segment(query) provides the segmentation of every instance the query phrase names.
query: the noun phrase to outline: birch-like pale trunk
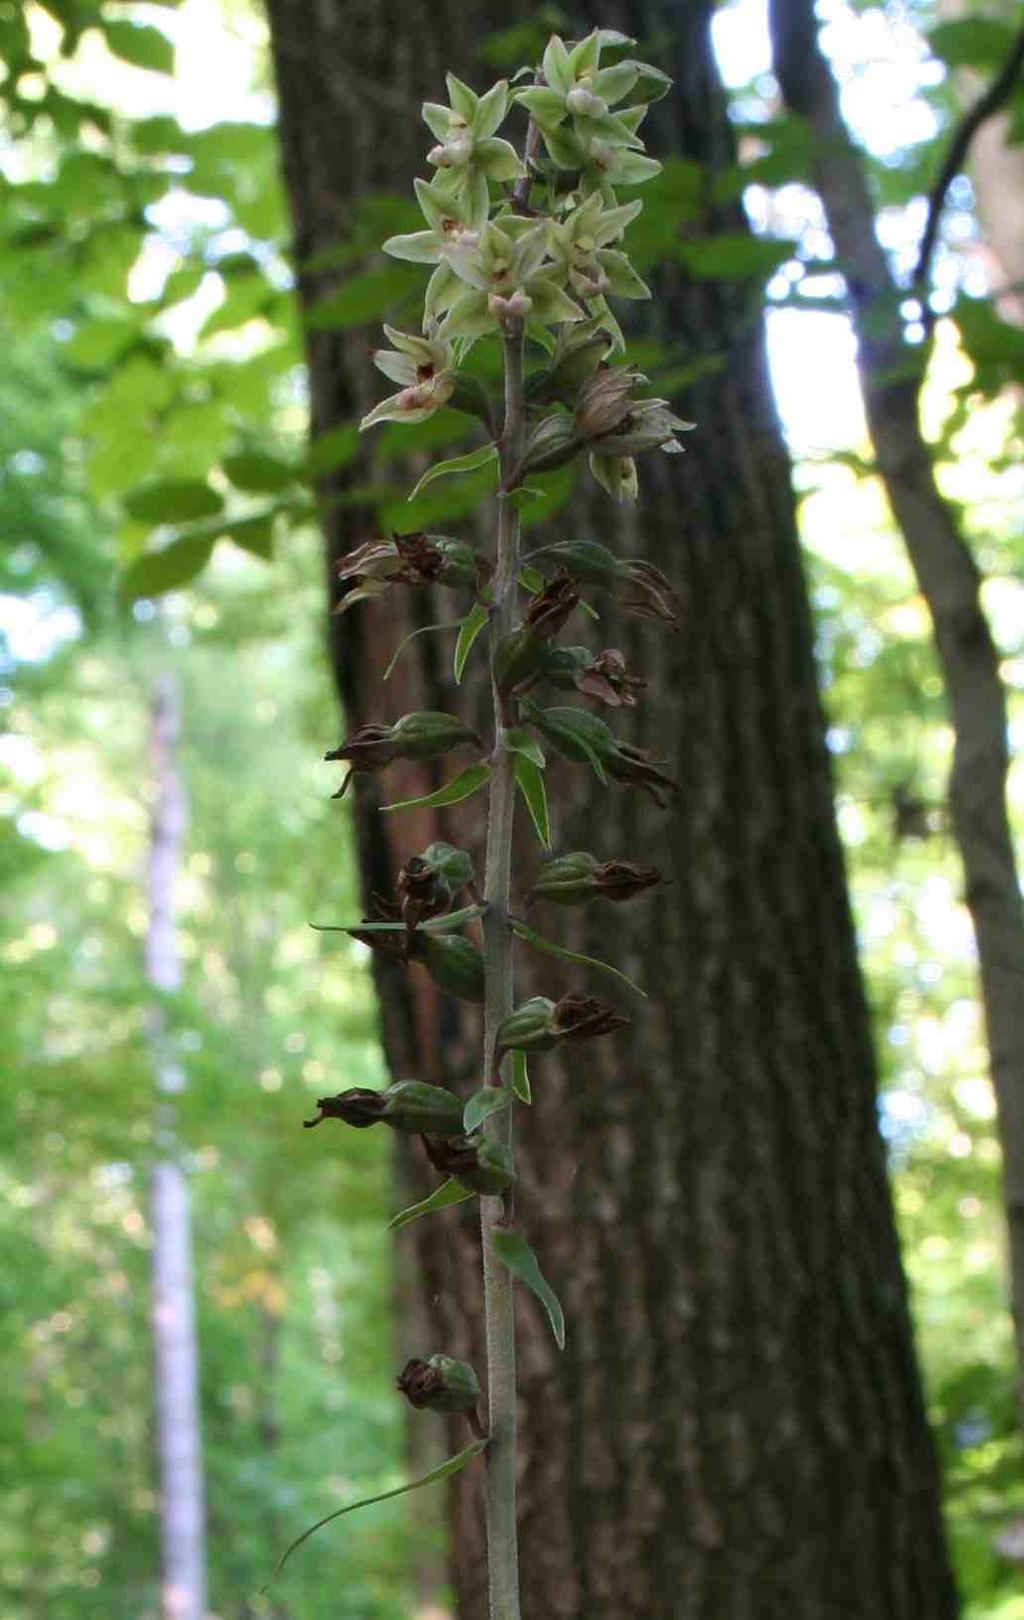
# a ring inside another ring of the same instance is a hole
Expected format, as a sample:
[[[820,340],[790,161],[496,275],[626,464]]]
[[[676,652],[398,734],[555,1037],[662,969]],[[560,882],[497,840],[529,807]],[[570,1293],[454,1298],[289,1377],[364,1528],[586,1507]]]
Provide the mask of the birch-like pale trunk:
[[[162,1560],[162,1613],[165,1620],[202,1620],[206,1610],[203,1476],[198,1387],[198,1359],[188,1184],[177,1135],[177,1098],[185,1087],[185,1076],[168,1044],[164,1011],[156,998],[149,1011],[149,1032],[158,1094],[151,1192],[151,1215],[153,1234],[152,1317]],[[147,880],[149,911],[146,945],[146,976],[156,992],[169,994],[181,987],[181,967],[175,928],[174,891],[186,825],[186,801],[177,758],[181,703],[175,679],[165,674],[154,688],[150,739],[152,799]]]

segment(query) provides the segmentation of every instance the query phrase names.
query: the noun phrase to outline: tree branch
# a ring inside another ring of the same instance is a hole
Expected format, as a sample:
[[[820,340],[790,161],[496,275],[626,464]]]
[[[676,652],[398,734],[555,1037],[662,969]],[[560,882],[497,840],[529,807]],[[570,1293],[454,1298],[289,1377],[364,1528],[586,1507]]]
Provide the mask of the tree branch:
[[[963,168],[972,141],[980,126],[997,112],[1009,98],[1024,67],[1024,28],[1023,26],[999,74],[966,112],[956,128],[945,159],[929,195],[927,216],[912,283],[921,300],[925,324],[930,325],[934,317],[930,315],[927,304],[928,283],[946,197],[952,181]]]

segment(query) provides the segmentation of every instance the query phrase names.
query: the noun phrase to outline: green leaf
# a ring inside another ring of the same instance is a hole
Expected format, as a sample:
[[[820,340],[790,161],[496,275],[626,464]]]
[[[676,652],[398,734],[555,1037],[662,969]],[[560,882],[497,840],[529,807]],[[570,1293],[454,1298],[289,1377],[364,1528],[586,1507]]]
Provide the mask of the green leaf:
[[[294,482],[295,473],[287,463],[266,453],[254,451],[245,451],[224,457],[221,463],[224,473],[235,488],[248,493],[277,493],[285,489]]]
[[[511,1093],[503,1086],[486,1086],[472,1096],[466,1103],[463,1119],[463,1128],[467,1135],[476,1129],[491,1115],[508,1107],[511,1100]]]
[[[388,1224],[388,1230],[397,1230],[417,1219],[430,1213],[468,1201],[474,1194],[455,1179],[451,1177],[425,1199],[399,1213]]]
[[[985,70],[1000,68],[1007,59],[1014,46],[1015,32],[1010,22],[991,17],[961,18],[944,22],[929,30],[926,37],[933,52],[950,67],[966,67]]]
[[[360,445],[359,429],[353,425],[342,425],[318,436],[311,445],[306,464],[309,475],[315,477],[351,464],[357,456]]]
[[[795,254],[796,242],[751,236],[741,232],[723,233],[680,245],[675,255],[694,278],[704,280],[743,280],[766,277]]]
[[[533,762],[538,768],[543,769],[546,762],[544,753],[540,744],[530,731],[523,727],[514,727],[507,731],[504,738],[507,748]]]
[[[647,999],[647,993],[619,969],[603,961],[570,950],[545,939],[524,923],[517,921],[512,924],[515,935],[542,952],[570,960],[580,965],[597,969],[611,975],[623,983],[642,998]]]
[[[543,589],[547,582],[543,572],[531,566],[525,565],[520,569],[519,582],[523,588],[533,594]]]
[[[527,1054],[523,1050],[516,1049],[511,1052],[512,1068],[512,1088],[523,1103],[529,1104],[532,1102],[532,1090],[529,1079]]]
[[[396,647],[382,676],[382,681],[386,682],[390,677],[401,655],[408,645],[417,637],[424,634],[449,632],[454,630],[466,621],[460,620],[450,622],[441,622],[418,627],[410,632],[402,638]]]
[[[523,1235],[514,1229],[506,1227],[495,1227],[491,1235],[491,1250],[506,1268],[532,1291],[542,1305],[547,1315],[555,1341],[560,1350],[564,1349],[565,1339],[564,1313],[557,1297],[541,1272],[535,1253]]]
[[[416,1480],[366,1498],[333,1511],[312,1525],[292,1542],[278,1560],[270,1580],[275,1579],[294,1552],[306,1541],[324,1526],[340,1517],[357,1510],[410,1492],[449,1477],[460,1471],[485,1450],[488,1443],[486,1437],[475,1440],[461,1452],[449,1458],[425,1475]]]
[[[350,277],[338,292],[314,305],[306,317],[306,326],[314,331],[340,329],[369,323],[387,314],[391,308],[419,284],[420,276],[407,265],[389,264],[377,270]]]
[[[539,840],[545,848],[550,849],[552,845],[549,810],[543,773],[534,761],[517,752],[514,762],[514,770],[516,781],[525,800]]]
[[[214,516],[223,510],[223,499],[207,483],[197,480],[166,480],[138,486],[127,494],[124,501],[125,509],[132,518],[142,523],[165,524],[184,522]]]
[[[143,554],[129,566],[121,583],[121,596],[129,603],[141,598],[158,596],[181,587],[201,572],[208,562],[213,550],[214,540],[207,536],[186,536],[173,541],[160,550]]]
[[[428,795],[383,806],[383,812],[397,811],[415,807],[441,807],[460,802],[478,791],[488,779],[491,767],[485,763],[479,763],[467,768],[445,786]]]
[[[438,478],[466,472],[471,472],[490,464],[497,470],[498,452],[495,445],[488,444],[464,455],[439,462],[427,470],[411,491],[408,500],[413,501],[419,493]]]
[[[107,47],[116,56],[135,67],[167,74],[174,73],[174,48],[172,42],[158,28],[120,19],[109,19],[103,22],[102,31]]]
[[[224,527],[224,535],[245,551],[266,561],[270,560],[273,554],[274,536],[274,514],[265,512],[240,519]]]
[[[477,602],[462,621],[453,659],[453,671],[456,684],[460,684],[473,645],[478,636],[488,623],[489,615],[487,610]]]
[[[420,930],[433,933],[442,933],[457,930],[484,913],[485,907],[477,903],[455,911],[431,918],[417,925]],[[314,930],[323,932],[364,933],[405,933],[406,923],[399,921],[376,921],[368,920],[345,925],[327,925],[309,924]]]

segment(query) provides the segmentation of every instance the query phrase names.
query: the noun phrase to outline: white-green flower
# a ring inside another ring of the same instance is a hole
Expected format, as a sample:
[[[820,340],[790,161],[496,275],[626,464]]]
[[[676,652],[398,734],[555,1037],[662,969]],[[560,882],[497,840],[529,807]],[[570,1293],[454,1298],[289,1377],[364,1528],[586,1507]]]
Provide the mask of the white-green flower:
[[[542,68],[545,84],[516,91],[514,99],[525,106],[545,134],[571,118],[575,136],[584,143],[597,138],[638,150],[643,145],[635,133],[647,103],[665,94],[671,82],[658,68],[629,59],[604,68],[600,64],[602,46],[634,43],[610,30],[596,29],[571,49],[557,36],[552,36],[544,54]],[[610,109],[633,92],[641,105],[616,114]]]
[[[437,266],[427,286],[425,297],[425,315],[429,320],[443,313],[462,292],[462,285],[450,267],[451,256],[461,248],[474,248],[479,240],[479,233],[487,222],[489,203],[485,185],[483,200],[459,196],[434,183],[419,178],[414,181],[415,192],[428,227],[422,231],[390,237],[383,244],[383,250],[398,259]]]
[[[400,392],[381,402],[360,421],[360,432],[379,422],[391,420],[413,423],[426,419],[449,401],[455,388],[452,348],[449,343],[431,333],[425,336],[407,334],[385,325],[383,329],[393,348],[373,351],[372,361],[385,376],[402,385]]]
[[[561,222],[550,224],[548,238],[551,255],[572,292],[581,298],[595,299],[605,294],[634,299],[650,298],[650,291],[632,267],[626,255],[610,246],[620,240],[624,230],[642,209],[639,200],[619,207],[606,208],[601,194],[596,191]]]
[[[422,108],[423,118],[439,143],[428,153],[427,161],[438,170],[438,182],[446,193],[461,200],[473,217],[486,216],[488,208],[488,181],[505,182],[521,178],[526,172],[514,148],[495,134],[507,114],[509,95],[507,81],[501,80],[481,97],[453,75],[447,77],[450,106],[428,102]]]
[[[535,324],[545,325],[582,320],[584,314],[550,275],[546,223],[507,215],[500,222],[492,221],[483,229],[476,244],[462,244],[448,256],[451,269],[469,289],[449,309],[439,331],[444,338],[480,336],[509,318],[522,317]]]

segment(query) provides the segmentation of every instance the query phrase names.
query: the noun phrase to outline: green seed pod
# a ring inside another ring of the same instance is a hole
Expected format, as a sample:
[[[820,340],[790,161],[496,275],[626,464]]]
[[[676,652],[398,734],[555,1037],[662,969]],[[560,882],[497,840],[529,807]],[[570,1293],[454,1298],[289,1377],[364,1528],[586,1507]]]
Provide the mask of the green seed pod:
[[[394,752],[393,757],[427,760],[440,756],[470,741],[482,748],[482,740],[476,730],[454,716],[441,711],[419,711],[402,716],[390,730],[390,739]]]
[[[483,953],[469,940],[457,934],[435,934],[421,930],[414,935],[413,954],[426,968],[431,977],[440,988],[449,994],[468,1001],[482,1003],[485,995],[485,974]]]
[[[523,472],[538,472],[554,470],[573,460],[581,448],[581,439],[574,426],[573,418],[565,414],[559,413],[543,418],[532,431],[525,448],[523,462]]]
[[[580,851],[564,855],[543,864],[529,893],[530,900],[543,900],[559,904],[579,904],[593,898],[595,893],[594,876],[601,868],[597,858],[587,852]]]
[[[384,1093],[386,1108],[383,1119],[390,1127],[404,1134],[431,1134],[439,1136],[454,1136],[462,1133],[463,1102],[452,1092],[442,1087],[418,1081],[402,1081],[391,1085]]]
[[[439,841],[431,844],[423,853],[421,858],[427,866],[444,878],[454,890],[474,882],[475,870],[472,859],[468,853],[447,843]]]
[[[411,1359],[397,1378],[397,1387],[415,1409],[425,1409],[448,1414],[475,1412],[481,1396],[480,1387],[473,1368],[467,1363],[438,1353],[427,1361]]]
[[[547,645],[545,638],[525,625],[521,625],[502,639],[495,652],[494,661],[495,681],[502,694],[525,691],[538,677],[544,663]]]
[[[507,1144],[480,1137],[457,1137],[435,1138],[424,1136],[424,1147],[430,1161],[439,1172],[455,1179],[472,1191],[485,1196],[498,1196],[516,1181],[511,1149]]]
[[[531,705],[529,718],[541,735],[561,756],[577,763],[593,763],[594,757],[603,763],[615,746],[614,736],[605,723],[585,710],[569,707],[558,707],[541,710]]]
[[[524,1002],[503,1020],[497,1031],[496,1058],[508,1050],[537,1051],[548,1050],[556,1044],[558,1038],[554,1023],[555,1005],[548,997],[536,996]]]

